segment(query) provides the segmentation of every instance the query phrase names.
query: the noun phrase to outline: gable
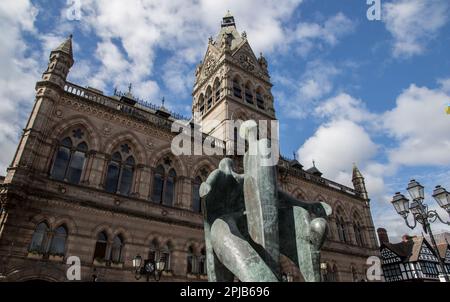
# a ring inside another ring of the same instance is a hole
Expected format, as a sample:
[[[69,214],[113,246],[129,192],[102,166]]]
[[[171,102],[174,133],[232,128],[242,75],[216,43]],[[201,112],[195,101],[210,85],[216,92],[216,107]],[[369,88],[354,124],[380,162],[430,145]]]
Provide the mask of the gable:
[[[256,57],[247,40],[233,53],[232,58],[233,63],[239,66],[244,70],[261,79],[267,82],[270,82],[270,77],[266,66],[265,68],[262,68],[260,64],[260,60],[256,58]]]
[[[392,251],[386,247],[382,249],[380,253],[381,253],[382,262],[383,264],[387,264],[401,262],[401,258],[396,254]]]
[[[252,73],[259,74],[263,74],[262,70],[255,55],[252,50],[247,41],[233,53],[233,60],[236,64],[240,66],[245,70]]]
[[[450,250],[448,247],[445,255],[445,260],[444,260],[445,262],[450,264]]]
[[[438,259],[427,244],[423,242],[419,253],[418,260],[427,261],[438,262]]]
[[[204,57],[204,59],[201,64],[197,67],[196,74],[197,81],[200,82],[210,77],[214,72],[219,63],[220,55],[219,51],[212,45],[210,44]]]

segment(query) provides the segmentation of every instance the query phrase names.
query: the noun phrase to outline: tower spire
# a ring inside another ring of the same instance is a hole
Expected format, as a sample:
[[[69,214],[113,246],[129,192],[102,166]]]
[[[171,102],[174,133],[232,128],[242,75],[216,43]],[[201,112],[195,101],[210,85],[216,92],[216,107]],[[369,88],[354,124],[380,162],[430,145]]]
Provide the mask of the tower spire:
[[[52,51],[53,52],[62,52],[67,55],[69,55],[73,60],[73,55],[72,42],[73,36],[74,35],[70,34],[67,39]]]
[[[354,188],[360,195],[362,197],[367,200],[369,199],[368,196],[368,192],[367,192],[364,178],[362,174],[355,163],[353,163],[353,167],[352,180],[354,187]]]
[[[51,82],[56,85],[63,89],[70,69],[74,63],[72,45],[72,35],[69,35],[69,37],[57,47],[51,51],[48,65],[47,70],[43,73],[42,78],[43,82]]]

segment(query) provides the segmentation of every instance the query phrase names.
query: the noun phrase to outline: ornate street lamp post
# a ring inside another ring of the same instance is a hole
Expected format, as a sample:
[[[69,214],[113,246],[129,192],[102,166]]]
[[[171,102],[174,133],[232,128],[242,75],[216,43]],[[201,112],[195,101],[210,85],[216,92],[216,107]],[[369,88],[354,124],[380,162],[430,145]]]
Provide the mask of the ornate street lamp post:
[[[445,265],[439,253],[436,242],[431,229],[431,223],[433,223],[437,220],[445,224],[450,225],[450,223],[443,220],[435,210],[428,210],[428,206],[424,202],[424,187],[418,182],[412,179],[408,185],[407,190],[412,199],[411,205],[409,204],[409,200],[399,192],[393,197],[392,204],[399,215],[403,217],[407,226],[412,229],[416,227],[417,223],[421,224],[425,233],[429,235],[434,249],[439,261],[440,267],[446,281],[450,281],[445,269]],[[450,214],[450,193],[440,186],[437,186],[433,193],[434,198],[440,206]],[[413,222],[411,225],[408,218],[410,211],[413,218]]]
[[[143,261],[142,257],[138,254],[132,261],[135,272],[135,276],[136,280],[140,280],[142,276],[146,276],[148,282],[151,276],[153,276],[155,281],[159,281],[163,272],[165,268],[165,260],[161,256],[158,261],[151,259],[153,260],[148,259]]]

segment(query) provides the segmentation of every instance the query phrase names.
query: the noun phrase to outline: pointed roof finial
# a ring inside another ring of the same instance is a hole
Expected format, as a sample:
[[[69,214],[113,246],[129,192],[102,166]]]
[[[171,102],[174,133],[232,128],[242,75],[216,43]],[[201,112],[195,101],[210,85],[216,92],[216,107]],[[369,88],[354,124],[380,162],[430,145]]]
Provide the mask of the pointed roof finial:
[[[73,58],[72,43],[72,39],[73,35],[71,33],[68,38],[56,48],[52,51],[55,52],[62,52],[68,55],[72,58]]]
[[[162,102],[162,106],[160,107],[164,108],[165,102],[165,98],[163,95]]]
[[[226,13],[225,18],[229,17],[233,17],[230,11],[231,10],[227,10],[227,15]]]
[[[320,172],[317,168],[315,164],[315,160],[314,159],[312,160],[313,166],[314,167],[312,167],[307,170],[306,171],[316,176],[321,177],[323,175],[322,172]]]
[[[357,166],[355,162],[353,164],[353,173],[352,178],[353,180],[359,178],[363,178],[362,174]]]
[[[128,90],[128,92],[131,96],[132,90],[132,83],[129,83]]]
[[[297,158],[296,152],[294,150],[293,152],[293,159],[296,160]]]

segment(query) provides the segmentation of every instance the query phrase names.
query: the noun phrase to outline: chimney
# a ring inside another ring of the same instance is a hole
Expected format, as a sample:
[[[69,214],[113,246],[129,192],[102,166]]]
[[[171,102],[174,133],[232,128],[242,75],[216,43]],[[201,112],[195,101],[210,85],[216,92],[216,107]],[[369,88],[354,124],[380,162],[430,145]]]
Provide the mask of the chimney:
[[[377,231],[380,244],[387,243],[389,243],[389,239],[388,234],[386,229],[382,228],[378,228]]]
[[[418,236],[410,236],[406,234],[402,236],[402,242],[407,242],[411,241]]]

